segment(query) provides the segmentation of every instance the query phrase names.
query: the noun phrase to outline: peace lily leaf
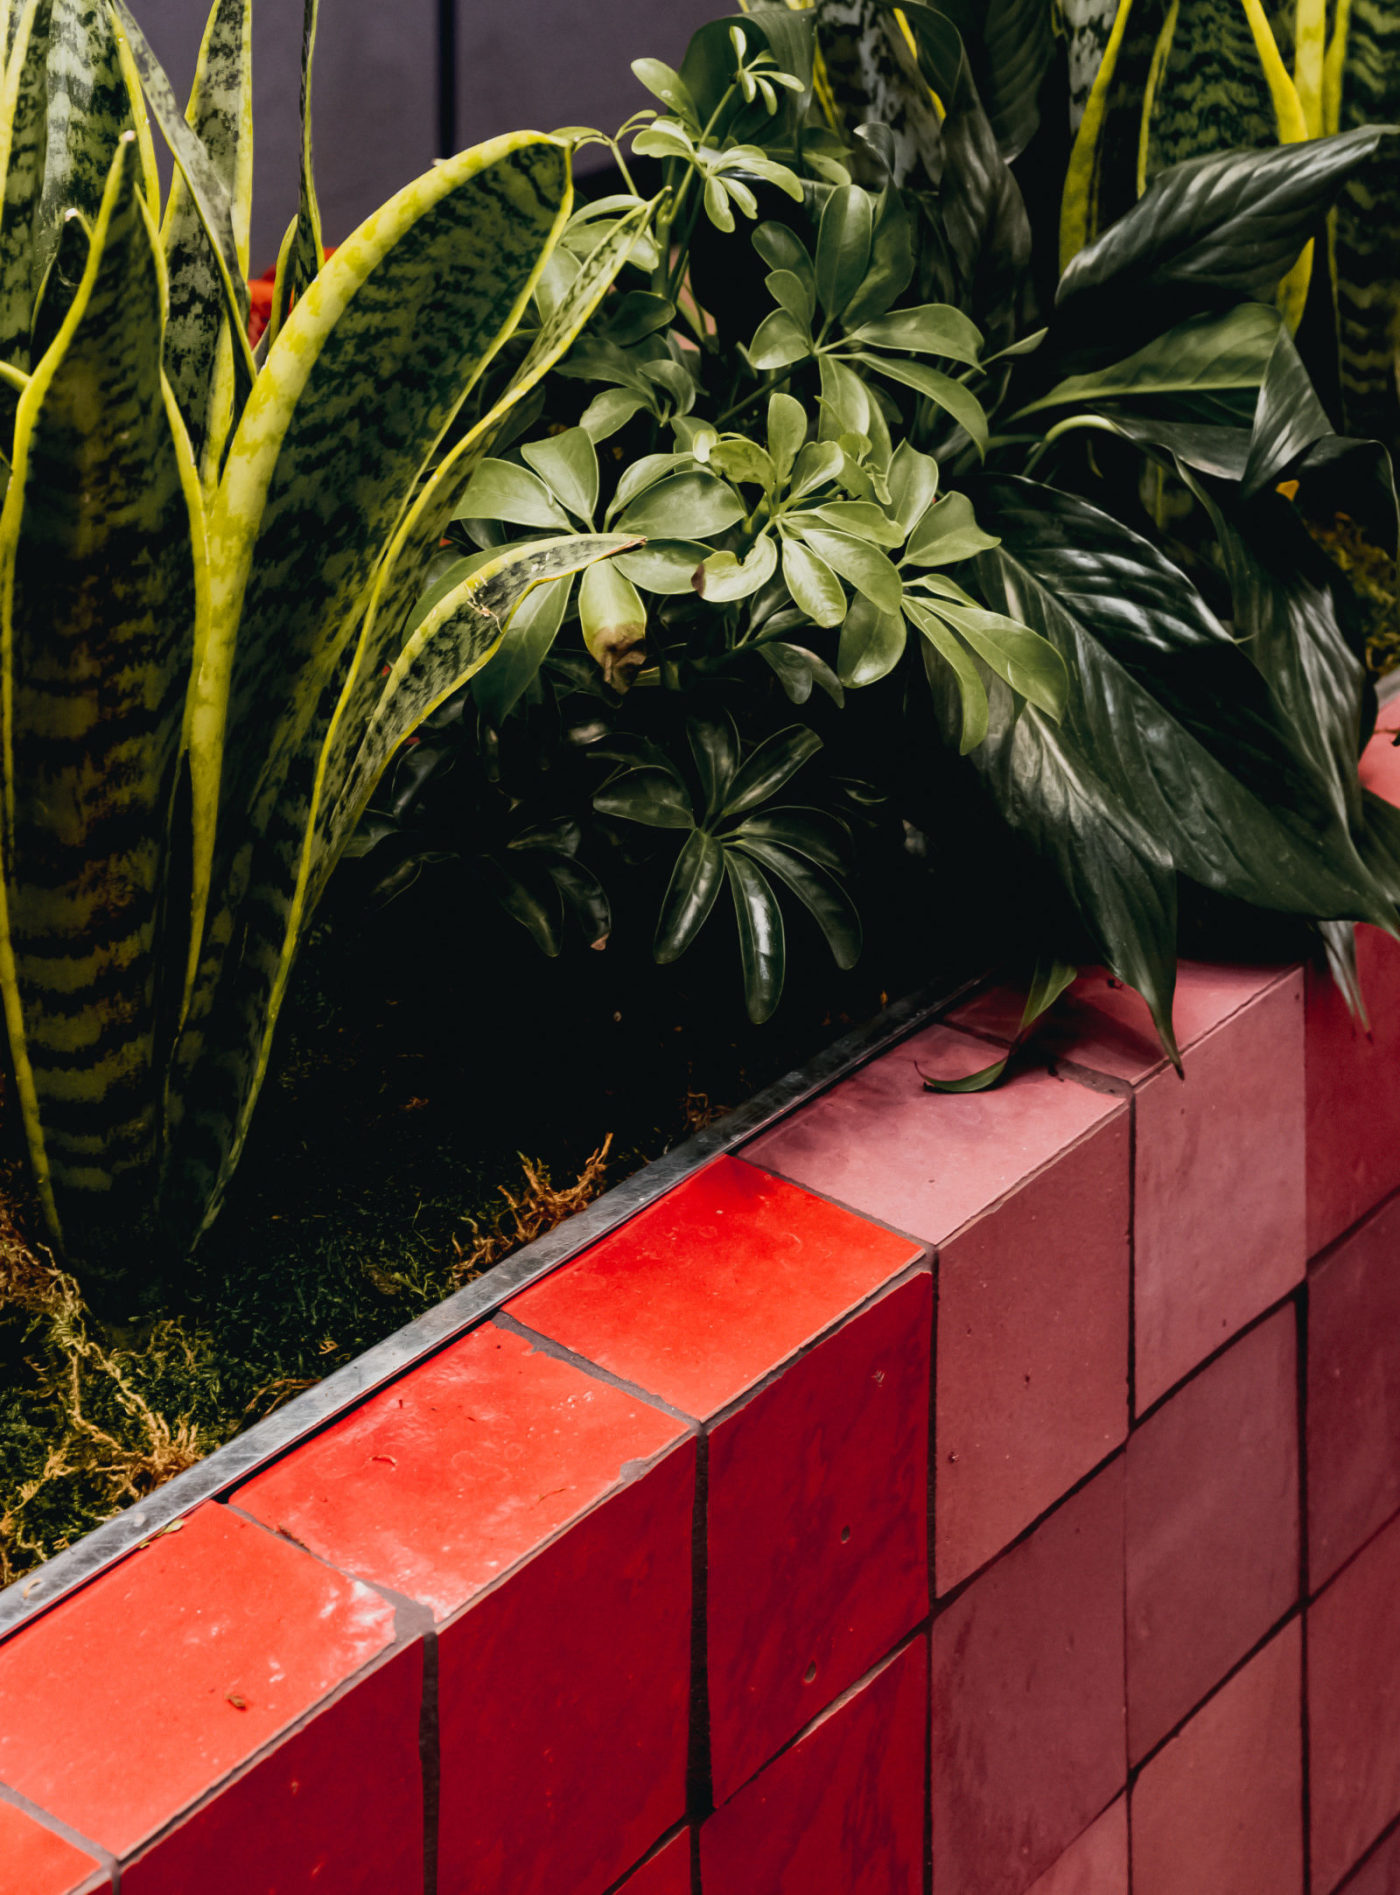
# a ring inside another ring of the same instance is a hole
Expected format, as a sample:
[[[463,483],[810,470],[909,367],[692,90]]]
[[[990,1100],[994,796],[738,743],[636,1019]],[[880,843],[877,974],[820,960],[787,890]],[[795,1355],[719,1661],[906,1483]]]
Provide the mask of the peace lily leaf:
[[[814,624],[828,626],[840,624],[847,610],[846,596],[837,576],[820,557],[796,539],[784,536],[782,548],[782,567],[784,580],[797,606]]]
[[[591,522],[597,503],[599,487],[599,469],[596,449],[586,430],[580,427],[521,447],[522,456],[569,511],[585,523]]]
[[[937,566],[958,562],[995,547],[998,543],[996,538],[985,533],[976,523],[971,502],[963,492],[950,492],[927,511],[910,537],[906,553],[907,562],[920,566]]]
[[[570,530],[571,522],[544,482],[527,468],[508,462],[488,458],[479,464],[454,515],[458,519],[482,519],[566,531]]]
[[[779,392],[770,396],[767,412],[767,435],[768,449],[779,483],[786,482],[798,454],[805,442],[808,423],[806,412],[801,403],[787,393]]]
[[[561,628],[572,591],[571,581],[563,580],[557,583],[539,586],[527,594],[514,613],[496,651],[471,682],[472,697],[483,716],[498,729],[535,679]]]
[[[793,516],[791,523],[801,533],[809,549],[830,568],[884,611],[898,611],[903,595],[903,583],[897,570],[887,556],[876,547],[848,535],[811,524],[811,515]]]
[[[708,602],[717,604],[732,602],[752,595],[772,578],[778,564],[778,549],[772,537],[766,534],[759,538],[742,561],[729,551],[710,554],[704,561],[701,594]]]
[[[734,845],[789,888],[816,921],[839,968],[847,971],[855,966],[860,956],[862,944],[861,924],[855,908],[840,884],[819,866],[775,842],[750,834]]]
[[[654,945],[655,960],[662,965],[672,964],[691,946],[712,911],[724,878],[725,852],[713,836],[702,830],[694,830],[687,838],[678,855],[660,911]]]
[[[856,358],[888,378],[918,391],[952,416],[976,444],[980,453],[985,454],[989,433],[986,415],[979,401],[963,384],[924,364],[891,357],[880,357],[861,353]]]
[[[749,346],[748,353],[754,369],[762,371],[781,368],[806,358],[812,353],[812,336],[783,308],[769,313],[760,323]]]
[[[855,600],[842,624],[836,669],[842,684],[857,689],[876,682],[891,672],[904,652],[906,640],[904,620],[900,612],[883,612],[868,598],[862,595]]]
[[[924,653],[926,671],[933,682],[939,676],[934,654],[952,671],[960,697],[959,754],[966,756],[986,739],[989,722],[989,701],[982,673],[951,625],[924,603],[911,597],[905,601],[905,614],[927,641]]]
[[[773,890],[759,868],[736,849],[724,851],[724,868],[736,910],[748,1016],[757,1025],[771,1017],[781,993],[785,972],[785,942],[782,915]]]
[[[945,1080],[924,1074],[925,1091],[951,1094],[966,1094],[986,1090],[998,1083],[1036,1021],[1046,1013],[1056,1000],[1078,977],[1078,969],[1074,965],[1052,959],[1038,964],[1032,977],[1016,1035],[1003,1058],[976,1072],[958,1079]]]
[[[1276,310],[1254,303],[1240,303],[1225,314],[1198,316],[1159,336],[1126,359],[1086,373],[1066,378],[1044,395],[1018,412],[1012,422],[1046,408],[1222,389],[1256,389],[1262,383],[1283,325]]]
[[[921,453],[905,439],[894,452],[889,468],[889,482],[894,512],[903,538],[907,538],[935,500],[938,492],[939,472],[937,463],[931,456]]]
[[[621,817],[652,827],[687,830],[694,828],[694,815],[682,786],[672,773],[655,767],[644,767],[625,773],[606,784],[594,794],[593,805],[601,814]]]
[[[928,353],[974,365],[978,362],[983,339],[975,325],[957,308],[944,304],[929,304],[913,308],[901,309],[862,324],[851,332],[856,339],[867,345],[915,353]]]
[[[815,262],[815,285],[818,301],[827,314],[838,319],[864,278],[871,257],[872,203],[869,194],[855,185],[833,190],[822,212]]]
[[[650,487],[628,505],[616,524],[619,531],[660,538],[697,537],[718,533],[742,520],[746,509],[731,488],[699,469],[673,474]]]
[[[702,543],[682,540],[652,540],[635,552],[622,555],[614,562],[619,571],[636,584],[655,594],[666,596],[683,594],[694,590],[697,571],[710,554],[710,549]]]

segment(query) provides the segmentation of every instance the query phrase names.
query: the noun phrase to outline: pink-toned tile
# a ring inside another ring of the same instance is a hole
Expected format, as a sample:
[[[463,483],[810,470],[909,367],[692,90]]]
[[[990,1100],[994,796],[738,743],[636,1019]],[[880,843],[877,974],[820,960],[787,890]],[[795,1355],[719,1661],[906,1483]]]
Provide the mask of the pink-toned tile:
[[[1124,1440],[1128,1422],[1130,1147],[1128,1115],[1120,1111],[1034,1176],[1029,1183],[945,1242],[938,1255],[939,1303],[936,1376],[935,1577],[941,1595],[989,1560]]]
[[[129,1853],[387,1649],[394,1640],[394,1608],[372,1589],[333,1572],[308,1554],[220,1506],[205,1505],[186,1518],[182,1531],[166,1533],[0,1646],[0,1780],[117,1855]]]
[[[94,1859],[36,1821],[20,1809],[0,1798],[0,1895],[97,1895],[111,1889],[110,1875]]]
[[[1027,1538],[976,1578],[933,1623],[933,1895],[1023,1895],[1124,1787],[1126,1774],[1123,1590],[1123,1466],[1120,1458],[1064,1503]]]
[[[751,1159],[929,1243],[940,1244],[1122,1108],[1120,1104],[1083,1086],[1025,1070],[990,1092],[963,1095],[926,1093],[923,1074],[954,1077],[989,1063],[987,1044],[936,1024],[875,1060],[755,1141],[746,1151]]]
[[[1253,1318],[1291,1291],[1305,1273],[1303,999],[1301,974],[1293,969],[1191,1047],[1184,1057],[1185,1081],[1168,1069],[1148,1078],[1136,1091],[1135,1267],[1136,1390],[1139,1413]]]
[[[337,1566],[416,1598],[444,1618],[669,1449],[687,1432],[683,1423],[538,1348],[507,1329],[490,1322],[417,1368],[239,1490],[237,1504]]]
[[[1028,1895],[1129,1895],[1129,1850],[1126,1796],[1120,1796],[1064,1853],[1033,1885]]]
[[[722,1803],[809,1721],[928,1614],[927,1493],[932,1280],[923,1272],[857,1316],[714,1429],[710,1443],[708,1494],[708,1651],[712,1765],[715,1800]]]
[[[423,1800],[419,1737],[423,1650],[415,1643],[356,1684],[122,1871],[122,1895],[239,1895],[272,1890],[281,1895],[334,1891],[334,1895],[421,1895],[423,1887]]]
[[[1308,1378],[1309,1585],[1315,1591],[1381,1526],[1400,1509],[1400,1201],[1388,1202],[1313,1272],[1309,1289]]]
[[[1303,1895],[1303,1785],[1300,1710],[1301,1636],[1295,1619],[1211,1698],[1141,1771],[1132,1793],[1132,1888],[1140,1895]]]
[[[1295,1314],[1291,1306],[1259,1326],[1179,1390],[1132,1434],[1127,1451],[1127,1580],[1129,1745],[1135,1762],[1155,1746],[1295,1604],[1299,1589],[1299,1491]]]
[[[684,1831],[651,1857],[631,1875],[618,1891],[618,1895],[691,1895],[692,1885],[691,1858],[691,1832]]]
[[[689,1439],[648,1472],[622,1488],[443,1626],[438,1640],[441,1750],[440,1885],[444,1890],[501,1891],[521,1895],[601,1895],[685,1814],[692,1628],[691,1603],[695,1450]]]
[[[714,1813],[700,1833],[704,1895],[919,1895],[922,1883],[927,1785],[928,1650],[923,1638],[915,1641]]]
[[[709,1419],[886,1285],[920,1257],[918,1246],[739,1160],[722,1158],[507,1306],[512,1317],[695,1417]]]
[[[1400,1812],[1400,1546],[1400,1520],[1389,1524],[1345,1567],[1309,1608],[1308,1652],[1313,1895],[1327,1895]]]
[[[1340,1895],[1400,1895],[1400,1829],[1394,1829],[1372,1852],[1343,1886]]]

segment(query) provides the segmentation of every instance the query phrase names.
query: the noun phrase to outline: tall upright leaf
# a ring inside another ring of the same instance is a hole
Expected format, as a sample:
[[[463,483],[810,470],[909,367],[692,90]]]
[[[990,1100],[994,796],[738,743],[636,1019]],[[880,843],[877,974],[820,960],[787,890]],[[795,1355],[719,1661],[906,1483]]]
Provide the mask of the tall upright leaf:
[[[1345,183],[1334,217],[1334,264],[1340,377],[1344,423],[1350,433],[1379,438],[1400,450],[1400,164],[1392,149],[1378,154]],[[1383,0],[1351,0],[1339,9],[1329,61],[1333,72],[1328,127],[1344,131],[1368,124],[1393,124],[1400,119],[1400,11]]]

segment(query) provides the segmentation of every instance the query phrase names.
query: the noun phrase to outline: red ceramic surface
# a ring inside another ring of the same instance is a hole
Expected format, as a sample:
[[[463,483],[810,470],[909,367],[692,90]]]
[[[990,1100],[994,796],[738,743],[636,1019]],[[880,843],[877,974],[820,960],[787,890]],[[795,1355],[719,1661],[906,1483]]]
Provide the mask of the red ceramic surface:
[[[1400,1506],[1400,1201],[1383,1206],[1313,1272],[1309,1288],[1308,1377],[1309,1586],[1316,1591]]]
[[[725,1801],[800,1729],[913,1629],[928,1612],[927,1489],[932,1281],[926,1272],[892,1292],[794,1365],[715,1429],[711,1437],[708,1488],[708,1646],[712,1768],[716,1803]]]
[[[1400,1544],[1400,1519],[1375,1537],[1315,1600],[1309,1610],[1308,1649],[1313,1895],[1327,1895],[1400,1811]]]
[[[336,1565],[421,1600],[443,1619],[676,1443],[686,1433],[685,1425],[489,1322],[386,1389],[240,1490],[237,1504]]]
[[[928,1648],[920,1637],[712,1815],[701,1831],[702,1885],[706,1895],[921,1895],[927,1790]]]
[[[125,1854],[200,1797],[387,1648],[394,1638],[394,1608],[382,1597],[223,1507],[207,1504],[186,1518],[182,1531],[164,1534],[0,1647],[0,1780],[117,1855]]]
[[[1358,968],[1369,1017],[1365,1031],[1353,1022],[1336,987],[1322,971],[1309,970],[1307,1001],[1308,1250],[1312,1256],[1339,1237],[1400,1184],[1400,945],[1373,927],[1362,926],[1357,933]],[[1361,781],[1376,794],[1400,806],[1400,752],[1394,746],[1394,728],[1376,733],[1361,761]],[[1393,727],[1396,719],[1392,709],[1382,721]]]
[[[110,1878],[93,1859],[13,1805],[0,1798],[0,1895],[86,1895],[111,1889]]]
[[[736,1159],[719,1160],[569,1264],[509,1303],[510,1315],[693,1416],[709,1419],[918,1260],[919,1247]]]
[[[1295,1895],[1303,1894],[1302,1762],[1300,1704],[1300,1629],[1295,1619],[1233,1677],[1142,1770],[1133,1789],[1131,1814],[1133,1895]]]
[[[496,1895],[601,1895],[684,1815],[691,1649],[691,1585],[695,1450],[688,1440],[643,1477],[628,1484],[442,1628],[438,1640],[441,1748],[441,1889]]]
[[[1086,969],[1035,1028],[1031,1049],[1039,1060],[1065,1060],[1129,1084],[1140,1083],[1167,1063],[1145,1002],[1137,993],[1100,968]],[[1183,961],[1179,965],[1172,1017],[1179,1048],[1184,1052],[1279,980],[1280,969]],[[949,1016],[950,1022],[1006,1043],[1018,1033],[1025,991],[1001,984],[976,995]]]
[[[1342,1895],[1400,1895],[1400,1829],[1395,1829],[1381,1841],[1352,1876],[1346,1881]]]
[[[1126,1796],[1120,1796],[1033,1885],[1028,1895],[1129,1895],[1129,1852]]]
[[[621,1887],[617,1895],[692,1895],[692,1848],[690,1831],[681,1833],[634,1872]]]
[[[1299,1494],[1295,1314],[1291,1305],[1262,1324],[1184,1386],[1134,1432],[1127,1450],[1127,1648],[1130,1757],[1136,1762],[1155,1746],[1296,1603],[1299,1587]]]
[[[933,1895],[1022,1895],[1124,1787],[1127,1772],[1124,1699],[1123,1556],[1123,1466],[1120,1458],[1103,1471],[993,1566],[979,1575],[933,1624]]]
[[[956,1076],[989,1063],[987,1044],[935,1024],[863,1068],[748,1146],[748,1157],[868,1215],[937,1245],[1017,1188],[1124,1107],[1119,1102],[1072,1082],[1025,1070],[991,1092],[961,1095],[927,1093],[921,1075]]]
[[[1288,1293],[1305,1274],[1303,995],[1301,975],[1294,969],[1197,1043],[1185,1057],[1185,1081],[1169,1069],[1145,1081],[1136,1095],[1135,1259],[1136,1399],[1139,1414],[1252,1319]]]
[[[422,1645],[413,1644],[347,1692],[122,1871],[122,1895],[423,1895],[423,1804],[419,1733],[423,1662]]]
[[[1124,1440],[1128,1422],[1130,1131],[1127,1113],[1118,1113],[943,1246],[939,1252],[935,1455],[936,1589],[943,1594],[988,1561]]]

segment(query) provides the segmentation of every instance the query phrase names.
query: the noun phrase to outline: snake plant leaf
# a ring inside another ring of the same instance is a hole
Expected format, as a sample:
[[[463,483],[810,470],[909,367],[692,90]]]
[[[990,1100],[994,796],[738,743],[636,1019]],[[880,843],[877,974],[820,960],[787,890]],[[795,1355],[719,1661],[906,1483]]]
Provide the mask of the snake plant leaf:
[[[63,220],[59,243],[46,272],[36,301],[30,344],[31,359],[38,363],[56,338],[85,276],[91,245],[91,227],[80,211],[72,210]]]
[[[1209,888],[1266,909],[1318,918],[1386,922],[1387,906],[1303,757],[1261,676],[1178,569],[1147,542],[1087,503],[1029,481],[995,479],[977,484],[978,515],[1001,536],[1001,546],[977,559],[984,595],[1058,647],[1072,684],[1063,722],[1065,753],[1086,758],[1122,804],[1158,841],[1180,872]]]
[[[35,232],[42,189],[47,133],[47,67],[50,20],[53,0],[27,0],[13,22],[11,51],[0,92],[0,152],[3,156],[4,195],[0,205],[0,361],[27,371],[30,365],[28,349],[37,286],[42,277],[35,272]]]
[[[321,268],[324,254],[322,228],[314,177],[311,94],[320,0],[304,0],[300,92],[300,170],[298,211],[289,226],[279,251],[268,330],[269,347],[281,331],[294,300],[305,292]]]
[[[210,237],[188,184],[178,170],[173,178],[162,229],[169,281],[169,315],[165,344],[166,373],[179,404],[208,490],[216,483],[224,449],[235,420],[234,342],[229,330],[231,319]],[[186,116],[228,200],[240,280],[248,275],[253,146],[251,66],[252,10],[250,0],[215,0],[204,36]]]
[[[725,850],[712,834],[702,829],[694,829],[679,851],[659,913],[653,951],[658,964],[672,964],[691,946],[712,911],[725,877]]]
[[[913,19],[914,8],[902,8],[899,17],[879,0],[820,0],[816,10],[823,90],[831,124],[850,132],[863,125],[886,125],[892,134],[891,175],[897,187],[913,182],[921,171],[930,180],[937,177],[940,145],[939,111],[927,81],[920,72],[917,57],[905,35],[903,23]],[[948,22],[935,14],[929,30],[952,41],[961,55],[959,37]]]
[[[1119,356],[1157,333],[1198,313],[1244,300],[1271,302],[1279,284],[1346,181],[1369,160],[1389,134],[1383,127],[1368,127],[1326,138],[1260,151],[1225,151],[1180,164],[1154,178],[1139,201],[1069,263],[1059,287],[1052,339],[1062,349],[1083,348]]]
[[[781,996],[786,967],[785,932],[781,909],[771,885],[757,864],[738,849],[724,850],[724,868],[736,914],[747,1011],[751,1021],[758,1026],[770,1018]]]
[[[105,1223],[146,1206],[120,1204],[109,1195],[124,1180],[148,1183],[162,1134],[161,1061],[178,1006],[189,913],[165,897],[189,845],[176,816],[182,721],[205,592],[200,494],[187,441],[161,375],[162,279],[134,135],[120,142],[98,214],[84,278],[57,337],[19,402],[13,476],[0,525],[3,598],[5,852],[0,973],[20,1101],[35,1171],[56,1237],[94,1238]],[[161,972],[174,966],[175,992],[162,989]]]
[[[751,834],[734,840],[733,849],[750,857],[758,866],[789,889],[815,920],[839,968],[848,972],[859,961],[862,945],[862,926],[857,911],[843,887],[825,869],[784,846],[780,840],[764,838]]]
[[[1378,437],[1395,450],[1400,444],[1400,209],[1400,165],[1392,149],[1378,154],[1345,183],[1333,218],[1333,255],[1342,411],[1345,427],[1353,434]],[[1328,56],[1332,79],[1326,113],[1329,129],[1346,131],[1361,126],[1400,121],[1400,43],[1394,6],[1383,0],[1350,0],[1337,9],[1333,43]]]

